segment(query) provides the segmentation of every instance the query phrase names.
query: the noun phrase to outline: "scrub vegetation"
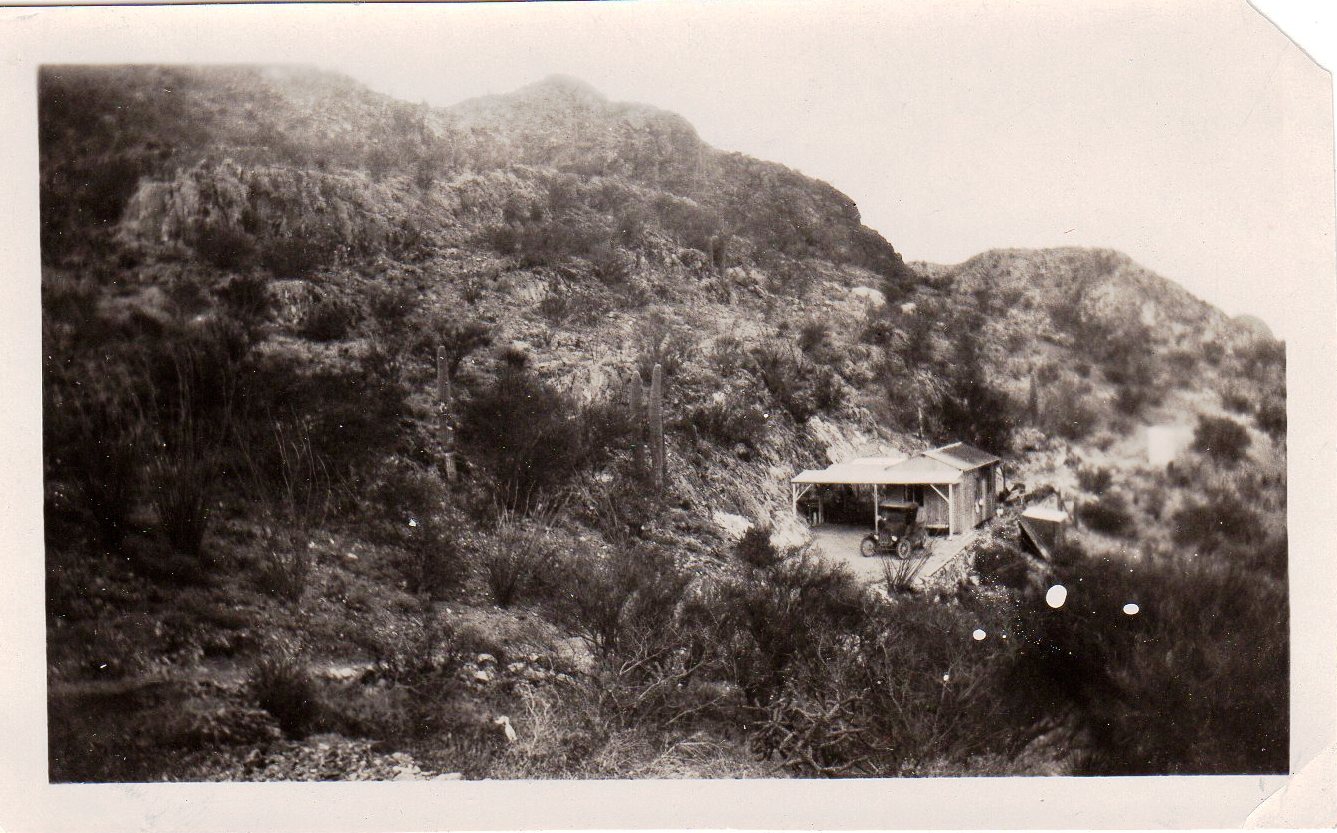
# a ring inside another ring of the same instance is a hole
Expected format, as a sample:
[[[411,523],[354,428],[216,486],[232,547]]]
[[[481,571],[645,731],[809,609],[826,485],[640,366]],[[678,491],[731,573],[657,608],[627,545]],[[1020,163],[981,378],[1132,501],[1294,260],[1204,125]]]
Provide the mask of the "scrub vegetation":
[[[51,778],[56,781],[863,776],[1285,772],[1288,722],[1284,349],[1112,251],[990,251],[960,265],[907,264],[838,190],[782,166],[707,147],[679,116],[610,101],[579,82],[560,78],[443,110],[401,103],[320,71],[258,68],[47,67],[40,76],[45,503]],[[906,575],[862,582],[794,539],[787,477],[826,462],[828,448],[872,441],[908,451],[959,438],[992,450],[1021,472],[1073,472],[1081,529],[1050,563],[1025,555],[1002,520],[951,579],[925,588]],[[1169,468],[1130,463],[1116,453],[1145,426],[1188,414],[1195,440]],[[719,511],[753,522],[741,536],[712,520]],[[1048,586],[1070,589],[1063,608],[1045,604]]]

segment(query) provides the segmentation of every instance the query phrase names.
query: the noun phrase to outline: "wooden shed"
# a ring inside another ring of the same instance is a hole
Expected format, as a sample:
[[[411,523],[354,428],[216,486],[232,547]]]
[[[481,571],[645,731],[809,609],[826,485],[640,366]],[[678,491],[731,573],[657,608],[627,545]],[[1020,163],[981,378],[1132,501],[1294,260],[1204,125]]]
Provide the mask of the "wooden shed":
[[[905,499],[922,505],[924,523],[929,529],[954,534],[965,532],[982,524],[996,514],[1001,460],[995,456],[967,444],[959,442],[921,453],[890,469],[887,474],[888,481],[901,487]]]
[[[796,512],[798,501],[807,490],[818,484],[855,484],[873,487],[871,512],[875,517],[877,501],[882,498],[901,499],[918,503],[922,508],[920,517],[928,529],[949,534],[961,533],[978,526],[996,515],[1000,459],[968,444],[958,442],[924,452],[898,462],[882,458],[865,458],[834,466],[824,470],[802,472],[792,480],[792,496]]]

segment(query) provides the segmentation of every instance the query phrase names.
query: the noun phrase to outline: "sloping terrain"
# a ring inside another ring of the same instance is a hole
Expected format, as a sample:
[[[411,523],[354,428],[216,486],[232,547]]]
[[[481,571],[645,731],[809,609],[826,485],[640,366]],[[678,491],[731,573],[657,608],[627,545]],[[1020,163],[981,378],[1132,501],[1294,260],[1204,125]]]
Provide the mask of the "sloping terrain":
[[[328,72],[264,68],[50,67],[41,76],[44,379],[51,759],[53,780],[495,777],[703,777],[1007,773],[1273,771],[1285,765],[1285,688],[1284,369],[1281,345],[1111,251],[989,252],[957,266],[908,265],[841,192],[784,167],[707,147],[681,116],[610,100],[567,77],[440,110],[396,102]],[[800,549],[803,529],[786,511],[793,472],[876,447],[912,450],[953,438],[1004,453],[1015,473],[1083,500],[1086,528],[1060,564],[1036,564],[1017,551],[1004,521],[960,583],[910,595],[866,588]],[[1085,576],[1111,598],[1152,588],[1142,619],[1085,615],[1054,619],[1036,591]],[[1145,464],[1140,432],[1176,420],[1199,440],[1168,469]],[[1138,726],[1170,713],[1199,726],[1139,734]],[[716,513],[745,517],[758,527],[738,541]]]

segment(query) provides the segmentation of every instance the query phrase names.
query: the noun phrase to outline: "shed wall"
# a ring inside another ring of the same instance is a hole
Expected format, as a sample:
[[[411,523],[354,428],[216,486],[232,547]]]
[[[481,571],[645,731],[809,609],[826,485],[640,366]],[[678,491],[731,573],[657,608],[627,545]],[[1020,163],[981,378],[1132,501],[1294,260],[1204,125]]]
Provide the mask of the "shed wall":
[[[974,528],[975,524],[976,479],[975,472],[967,472],[962,478],[960,483],[956,484],[954,490],[954,505],[952,509],[954,520],[952,533],[962,533]]]

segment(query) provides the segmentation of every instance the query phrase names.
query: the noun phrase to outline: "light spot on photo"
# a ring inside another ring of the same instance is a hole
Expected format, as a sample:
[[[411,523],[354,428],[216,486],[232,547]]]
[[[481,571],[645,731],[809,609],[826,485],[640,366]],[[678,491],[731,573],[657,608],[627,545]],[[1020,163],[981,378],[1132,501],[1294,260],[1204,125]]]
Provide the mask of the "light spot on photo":
[[[1066,601],[1068,593],[1067,589],[1061,584],[1056,584],[1047,591],[1045,598],[1046,603],[1052,608],[1056,609],[1062,607]]]

